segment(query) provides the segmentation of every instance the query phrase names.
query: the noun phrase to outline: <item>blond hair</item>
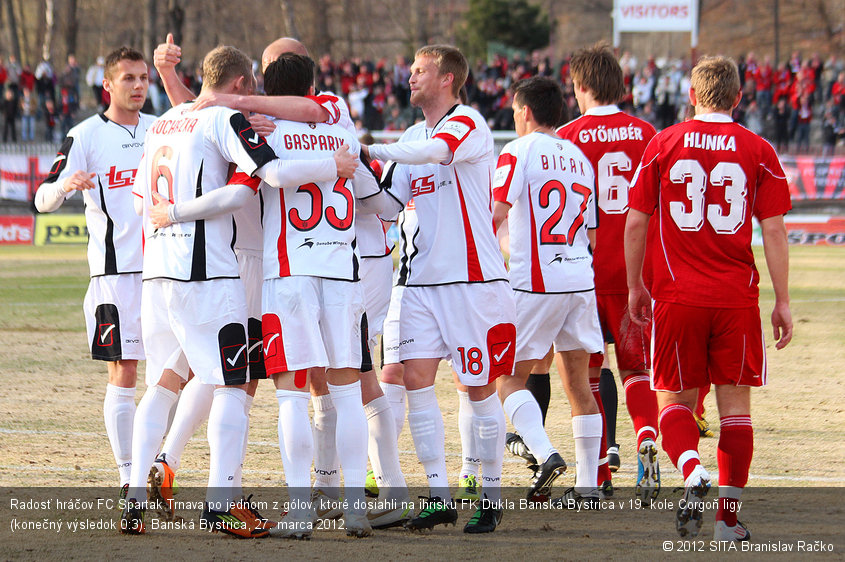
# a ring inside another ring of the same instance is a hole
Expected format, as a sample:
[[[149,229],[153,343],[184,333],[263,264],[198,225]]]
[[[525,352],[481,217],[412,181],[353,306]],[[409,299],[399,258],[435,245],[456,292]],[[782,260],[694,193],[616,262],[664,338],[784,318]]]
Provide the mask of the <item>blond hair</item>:
[[[249,83],[254,79],[251,60],[243,51],[231,46],[218,46],[205,55],[202,64],[203,85],[211,89],[218,89],[232,80],[243,76]]]
[[[452,93],[455,97],[458,97],[463,86],[467,79],[468,73],[468,64],[466,59],[459,49],[448,45],[428,45],[420,48],[415,55],[416,58],[425,56],[433,59],[440,75],[449,74],[453,74]]]
[[[694,90],[698,106],[719,111],[728,111],[732,110],[741,86],[738,71],[736,64],[732,59],[722,56],[703,57],[691,71],[691,89]]]

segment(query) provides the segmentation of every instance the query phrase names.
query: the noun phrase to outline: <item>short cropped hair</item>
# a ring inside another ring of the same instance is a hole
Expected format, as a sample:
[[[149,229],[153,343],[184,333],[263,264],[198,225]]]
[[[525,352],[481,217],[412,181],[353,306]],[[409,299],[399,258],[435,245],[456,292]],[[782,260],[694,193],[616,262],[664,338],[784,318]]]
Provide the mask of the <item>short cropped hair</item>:
[[[203,85],[213,89],[218,88],[241,76],[249,80],[254,80],[251,60],[243,51],[231,46],[219,46],[206,54],[202,63],[202,69]]]
[[[128,46],[123,46],[108,54],[104,63],[104,77],[110,80],[114,78],[114,73],[117,66],[121,60],[140,61],[145,62],[145,58],[141,52]]]
[[[458,98],[461,89],[464,85],[468,76],[468,64],[466,59],[459,49],[455,47],[447,45],[428,45],[418,49],[414,57],[418,58],[423,56],[430,57],[434,60],[440,75],[451,73],[453,75],[452,94]]]
[[[731,111],[741,88],[740,80],[736,63],[732,59],[722,56],[712,56],[701,58],[691,72],[691,87],[695,92],[698,106],[721,111]]]
[[[543,76],[537,76],[518,81],[513,87],[514,100],[519,107],[526,106],[530,108],[536,122],[542,126],[555,127],[562,121],[563,97],[561,88],[557,81]]]
[[[287,52],[282,54],[274,61],[267,66],[264,72],[264,84],[265,92],[269,95],[278,96],[282,95],[303,96],[308,95],[310,90],[314,83],[315,62],[310,58],[299,54]]]
[[[590,91],[597,102],[607,105],[615,103],[622,99],[624,92],[624,82],[622,69],[617,59],[607,44],[600,42],[591,47],[583,48],[574,53],[570,61],[570,74],[573,81],[583,88]]]

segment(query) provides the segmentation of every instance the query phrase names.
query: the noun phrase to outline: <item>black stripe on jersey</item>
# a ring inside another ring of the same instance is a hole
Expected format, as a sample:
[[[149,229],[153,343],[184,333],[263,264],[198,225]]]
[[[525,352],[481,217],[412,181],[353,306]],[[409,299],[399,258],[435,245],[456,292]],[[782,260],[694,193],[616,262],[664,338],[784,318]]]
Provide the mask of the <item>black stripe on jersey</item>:
[[[205,225],[204,220],[196,220],[195,224],[194,241],[192,255],[192,265],[190,281],[202,281],[207,280],[206,257],[206,247]],[[202,194],[202,178],[204,162],[201,162],[197,178],[195,197],[199,198]]]
[[[380,187],[387,192],[387,193],[399,206],[400,210],[406,205],[400,201],[390,190],[392,183],[393,175],[397,166],[395,162],[391,162],[390,166],[388,167],[386,172],[383,176],[383,180],[379,182]]]
[[[104,275],[118,274],[116,258],[116,251],[114,243],[114,224],[108,212],[105,199],[103,186],[98,174],[97,180],[99,188],[101,209],[106,217],[107,223],[104,244],[105,250]]]
[[[57,153],[47,177],[44,181],[44,183],[52,183],[56,181],[61,173],[66,168],[69,153],[74,142],[74,138],[69,136],[64,139],[64,140]]]
[[[263,194],[261,190],[258,191],[259,199],[260,212],[259,214],[261,227],[264,228],[264,203]]]
[[[354,238],[352,242],[351,246],[353,250],[352,265],[352,281],[359,281],[359,261],[356,250],[357,246],[357,238]]]
[[[400,271],[397,280],[397,285],[406,285],[407,281],[410,276],[411,262],[418,252],[418,249],[416,243],[416,238],[419,234],[419,227],[415,231],[411,243],[414,248],[413,252],[409,255],[407,252],[408,242],[406,234],[403,228],[404,219],[404,215],[403,213],[401,222],[397,225],[402,239],[402,250],[400,254],[402,257],[400,264]]]
[[[531,291],[523,289],[519,289],[515,288],[512,290],[519,292],[534,294],[569,294],[584,293],[594,291],[594,286],[593,288],[568,291]]]
[[[232,218],[232,231],[233,233],[231,241],[230,247],[234,253],[234,250],[237,238],[237,225],[233,215]]]
[[[230,124],[238,136],[242,145],[250,156],[255,164],[255,168],[259,168],[278,157],[271,147],[270,148],[265,139],[256,133],[252,128],[248,120],[240,113],[234,113],[230,119]]]

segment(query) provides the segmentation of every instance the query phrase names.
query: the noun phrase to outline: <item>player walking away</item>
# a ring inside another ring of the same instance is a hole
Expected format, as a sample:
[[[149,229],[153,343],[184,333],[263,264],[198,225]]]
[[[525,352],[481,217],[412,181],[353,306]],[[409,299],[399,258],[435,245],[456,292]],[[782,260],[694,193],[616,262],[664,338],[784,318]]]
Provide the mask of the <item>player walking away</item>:
[[[245,325],[247,312],[244,292],[232,246],[233,234],[232,212],[259,183],[252,180],[241,189],[219,189],[225,185],[231,161],[248,174],[257,174],[273,185],[283,185],[294,174],[253,130],[242,114],[222,107],[193,111],[188,103],[170,109],[149,127],[145,143],[145,152],[135,184],[136,210],[144,212],[144,285],[142,293],[142,327],[147,350],[147,391],[139,405],[134,428],[133,461],[127,505],[121,517],[121,531],[130,534],[144,533],[143,508],[138,499],[145,497],[147,476],[165,432],[167,415],[176,399],[176,394],[190,367],[204,383],[217,386],[209,416],[210,474],[203,519],[210,528],[246,538],[264,537],[269,533],[245,506],[234,504],[231,487],[241,456],[229,452],[242,450],[247,423],[245,412],[248,355]],[[249,58],[233,47],[219,47],[208,54],[203,63],[204,89],[247,94],[255,87]],[[328,159],[320,164],[334,175],[334,160]],[[200,199],[206,193],[216,197]],[[209,309],[207,302],[219,304]]]
[[[487,501],[481,504],[463,530],[468,533],[493,532],[502,518],[500,489],[505,427],[504,413],[496,393],[496,377],[512,373],[515,336],[513,298],[492,224],[490,181],[494,165],[492,135],[480,113],[460,103],[459,94],[468,74],[467,61],[457,48],[436,44],[418,49],[410,77],[411,103],[421,108],[426,120],[409,128],[396,144],[371,146],[369,157],[407,164],[408,177],[389,186],[389,192],[398,200],[397,212],[413,198],[419,227],[414,243],[417,252],[409,256],[401,299],[399,356],[404,365],[404,382],[407,390],[408,420],[418,457],[424,466],[431,491],[429,502],[409,524],[410,529],[426,529],[442,523],[456,523],[457,512],[451,500],[446,471],[444,425],[433,385],[440,359],[450,358],[462,384],[468,387],[477,447],[482,466],[482,483]]]
[[[104,113],[92,116],[70,130],[58,153],[49,176],[36,192],[35,205],[40,212],[52,212],[77,190],[83,193],[87,227],[89,231],[88,256],[91,279],[84,303],[87,333],[92,359],[107,361],[108,381],[104,403],[104,417],[107,433],[119,471],[121,498],[125,498],[131,469],[133,422],[136,410],[135,397],[137,362],[145,357],[141,336],[141,291],[142,247],[141,220],[134,210],[131,186],[143,151],[145,131],[155,117],[140,112],[146,98],[148,87],[148,68],[141,52],[122,46],[106,57],[103,86],[111,95],[110,105]]]
[[[758,275],[751,246],[753,216],[760,221],[767,264],[774,288],[775,303],[771,318],[777,350],[786,347],[793,335],[788,290],[788,248],[783,216],[791,207],[787,181],[772,145],[731,120],[731,111],[740,102],[741,92],[736,64],[723,56],[703,58],[692,71],[689,96],[696,118],[663,130],[649,144],[633,181],[624,240],[629,290],[629,311],[632,321],[644,327],[651,320],[653,337],[653,384],[657,391],[664,451],[685,477],[684,501],[677,513],[676,528],[681,536],[697,536],[702,523],[703,500],[710,486],[710,476],[701,463],[698,451],[699,432],[693,415],[699,388],[713,383],[721,421],[717,456],[719,471],[719,502],[714,535],[715,540],[747,540],[751,535],[737,518],[740,493],[747,482],[753,447],[753,433],[750,415],[750,388],[766,384],[766,358],[758,304]],[[643,279],[644,252],[651,252],[651,279]],[[645,238],[653,214],[657,236]]]
[[[553,481],[567,466],[546,435],[539,405],[524,385],[533,367],[544,358],[553,342],[564,389],[571,404],[576,456],[576,487],[566,492],[563,501],[575,507],[594,507],[598,498],[596,479],[602,423],[588,380],[589,354],[601,351],[602,341],[596,307],[588,229],[595,229],[594,174],[589,161],[575,145],[556,136],[554,128],[560,120],[564,100],[559,85],[545,76],[517,82],[514,88],[513,110],[518,139],[507,144],[500,155],[493,184],[494,224],[498,227],[507,217],[509,224],[510,273],[517,313],[517,332],[514,376],[498,378],[498,390],[506,412],[540,466],[527,498],[547,498]]]
[[[655,393],[650,387],[648,350],[649,338],[646,330],[628,320],[624,251],[622,241],[628,209],[628,193],[629,185],[645,148],[656,132],[650,124],[620,111],[615,104],[624,94],[623,74],[617,59],[606,45],[601,44],[578,51],[573,55],[570,65],[575,95],[583,116],[557,129],[558,135],[575,143],[590,160],[596,174],[599,222],[593,259],[599,316],[603,332],[610,335],[614,343],[618,370],[623,383],[627,406],[637,437],[638,474],[636,485],[637,494],[645,503],[656,498],[660,487],[660,476],[656,446],[657,430],[657,403]],[[590,383],[594,390],[598,390],[603,356],[597,353],[591,358]],[[605,454],[600,461],[599,486],[610,481],[610,468]],[[594,391],[598,405],[603,405],[600,396]],[[602,443],[600,452],[605,453],[607,444]],[[607,425],[615,424],[615,420],[607,420]]]

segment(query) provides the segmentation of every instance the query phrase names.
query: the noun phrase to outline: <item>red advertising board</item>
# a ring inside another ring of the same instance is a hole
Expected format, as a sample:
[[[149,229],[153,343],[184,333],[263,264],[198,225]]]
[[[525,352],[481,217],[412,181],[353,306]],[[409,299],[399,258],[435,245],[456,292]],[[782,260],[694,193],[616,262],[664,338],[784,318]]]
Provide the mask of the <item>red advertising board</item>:
[[[17,245],[24,244],[29,245],[33,243],[34,225],[34,216],[18,216],[0,215],[0,245]]]

